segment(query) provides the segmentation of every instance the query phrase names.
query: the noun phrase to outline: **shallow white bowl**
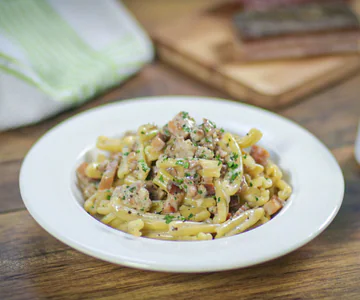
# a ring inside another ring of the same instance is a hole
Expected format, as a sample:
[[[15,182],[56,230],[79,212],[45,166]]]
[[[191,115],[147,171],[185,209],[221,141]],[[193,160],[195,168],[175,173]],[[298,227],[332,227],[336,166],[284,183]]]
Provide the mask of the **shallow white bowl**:
[[[165,96],[129,100],[103,106],[87,111],[69,119],[52,129],[39,140],[28,153],[22,165],[20,176],[20,188],[22,197],[27,208],[36,221],[53,236],[72,247],[89,255],[114,263],[142,269],[175,272],[207,272],[245,267],[267,261],[288,253],[302,246],[320,234],[331,222],[340,208],[344,192],[344,180],[337,162],[325,146],[310,133],[294,123],[280,116],[255,107],[223,100],[197,97],[176,97]],[[270,150],[273,158],[285,172],[293,189],[293,193],[283,210],[271,221],[256,229],[236,236],[208,241],[188,242],[162,241],[136,237],[113,229],[101,223],[85,212],[81,205],[82,200],[74,190],[75,177],[74,172],[76,165],[83,157],[86,151],[94,146],[98,135],[118,135],[128,130],[136,129],[139,125],[150,122],[163,125],[181,110],[188,111],[198,122],[203,117],[209,118],[219,126],[233,132],[244,133],[253,127],[260,129],[264,135],[261,144]]]

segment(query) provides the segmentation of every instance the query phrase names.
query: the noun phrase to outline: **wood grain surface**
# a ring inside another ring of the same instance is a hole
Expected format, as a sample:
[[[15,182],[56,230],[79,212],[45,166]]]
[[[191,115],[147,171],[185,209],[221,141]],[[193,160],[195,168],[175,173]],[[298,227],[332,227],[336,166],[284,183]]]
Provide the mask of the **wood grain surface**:
[[[124,84],[89,102],[81,107],[61,114],[40,124],[0,133],[0,299],[209,299],[360,299],[360,169],[355,163],[353,152],[356,129],[360,116],[360,74],[301,102],[275,111],[281,115],[290,118],[308,129],[329,147],[342,167],[346,183],[346,190],[343,204],[335,220],[321,235],[297,251],[270,262],[245,269],[205,274],[174,274],[136,270],[107,263],[85,255],[56,240],[39,226],[25,209],[19,193],[18,180],[19,169],[24,156],[34,142],[50,128],[74,114],[102,104],[128,98],[155,95],[171,95],[176,94],[227,97],[220,92],[197,82],[159,62],[155,62]],[[155,11],[153,23],[159,24],[162,13],[166,20],[171,15],[177,15],[176,5],[167,0],[148,1],[144,0],[127,0],[126,2],[143,23],[151,28],[151,16],[143,13],[147,9]],[[203,5],[204,1],[183,0],[181,6],[181,14]]]
[[[315,91],[328,86],[359,70],[360,66],[360,58],[359,54],[332,55],[289,60],[283,59],[268,61],[245,63],[231,61],[232,52],[241,53],[243,47],[240,42],[234,51],[234,40],[237,39],[231,20],[233,13],[241,9],[241,5],[235,6],[235,1],[227,1],[221,5],[209,3],[208,7],[204,8],[199,12],[180,17],[170,21],[164,26],[159,25],[157,30],[152,30],[151,35],[155,40],[160,59],[184,72],[225,92],[236,99],[241,99],[250,103],[264,107],[271,108],[277,107],[294,102]],[[351,0],[355,9],[360,0]]]

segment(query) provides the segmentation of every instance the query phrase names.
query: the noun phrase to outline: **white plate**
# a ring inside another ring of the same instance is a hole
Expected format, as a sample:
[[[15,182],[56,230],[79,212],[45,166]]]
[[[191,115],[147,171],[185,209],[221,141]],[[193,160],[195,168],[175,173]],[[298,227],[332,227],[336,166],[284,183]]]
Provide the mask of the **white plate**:
[[[344,192],[344,182],[342,173],[335,159],[322,143],[306,130],[284,118],[264,110],[246,105],[222,100],[197,97],[168,97],[164,96],[129,100],[103,106],[82,113],[58,125],[42,137],[32,148],[27,155],[22,166],[20,176],[20,189],[23,200],[30,213],[41,226],[56,238],[76,249],[89,255],[114,263],[142,269],[176,272],[205,272],[231,269],[249,266],[270,260],[288,253],[302,246],[317,236],[330,224],[341,206]],[[187,242],[162,241],[136,237],[113,229],[99,222],[85,212],[81,205],[82,201],[74,191],[74,172],[76,165],[83,157],[86,150],[94,146],[97,135],[118,135],[148,122],[155,122],[160,125],[164,124],[181,110],[187,111],[199,121],[204,117],[211,119],[223,128],[236,132],[243,133],[254,127],[260,129],[264,135],[262,142],[271,152],[275,160],[288,175],[288,179],[293,188],[293,193],[283,210],[272,220],[259,228],[236,236],[209,241]]]

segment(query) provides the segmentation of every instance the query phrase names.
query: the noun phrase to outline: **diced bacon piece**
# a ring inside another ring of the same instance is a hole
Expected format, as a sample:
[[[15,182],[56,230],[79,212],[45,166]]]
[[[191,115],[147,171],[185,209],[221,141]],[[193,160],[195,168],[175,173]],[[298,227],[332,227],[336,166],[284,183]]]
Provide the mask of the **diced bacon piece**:
[[[169,193],[173,195],[181,192],[181,190],[174,182],[170,181],[169,182],[167,188]]]
[[[154,149],[154,150],[158,151],[162,150],[165,146],[165,144],[164,140],[161,139],[159,133],[158,135],[154,137],[151,143],[151,145]]]
[[[207,183],[209,184],[204,184],[205,189],[206,187],[207,196],[211,196],[215,195],[215,188],[214,184],[210,183],[211,184]]]
[[[279,211],[283,206],[283,203],[278,196],[274,195],[273,195],[269,201],[264,205],[264,209],[265,211],[268,215],[272,215]]]
[[[178,211],[178,209],[184,198],[184,194],[182,193],[178,193],[173,195],[169,193],[167,198],[164,203],[164,206],[163,213],[173,213]]]
[[[77,169],[77,174],[82,176],[86,176],[85,171],[88,165],[88,163],[87,162],[83,162],[82,165],[81,163]]]
[[[109,162],[99,184],[99,190],[101,190],[110,189],[113,183],[114,179],[118,166],[118,160],[114,160]]]
[[[269,152],[263,148],[259,146],[255,145],[254,144],[251,148],[250,154],[258,164],[260,164],[264,166],[267,164],[267,161],[270,156]]]
[[[238,216],[244,212],[248,210],[249,210],[249,206],[246,204],[242,205],[235,213],[234,216]]]

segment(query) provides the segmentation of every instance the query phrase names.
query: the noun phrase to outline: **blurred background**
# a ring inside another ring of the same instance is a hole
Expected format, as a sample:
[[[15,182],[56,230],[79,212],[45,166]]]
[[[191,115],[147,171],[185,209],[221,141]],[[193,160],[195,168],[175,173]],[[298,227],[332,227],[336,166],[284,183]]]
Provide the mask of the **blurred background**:
[[[360,1],[354,0],[157,0],[108,0],[104,1],[86,0],[18,0],[0,2],[0,131],[7,130],[40,122],[69,109],[81,106],[90,101],[90,106],[95,106],[107,99],[114,89],[120,89],[116,100],[128,97],[167,94],[196,94],[220,96],[274,110],[304,101],[310,96],[327,89],[357,74],[360,67],[359,47],[360,29],[359,21]],[[147,87],[148,83],[145,79],[136,94],[125,94],[120,88],[130,78],[140,74],[150,76],[166,89]],[[166,83],[159,70],[165,67],[184,75],[187,81],[186,88],[180,88],[181,81]],[[149,69],[155,63],[158,68]]]

